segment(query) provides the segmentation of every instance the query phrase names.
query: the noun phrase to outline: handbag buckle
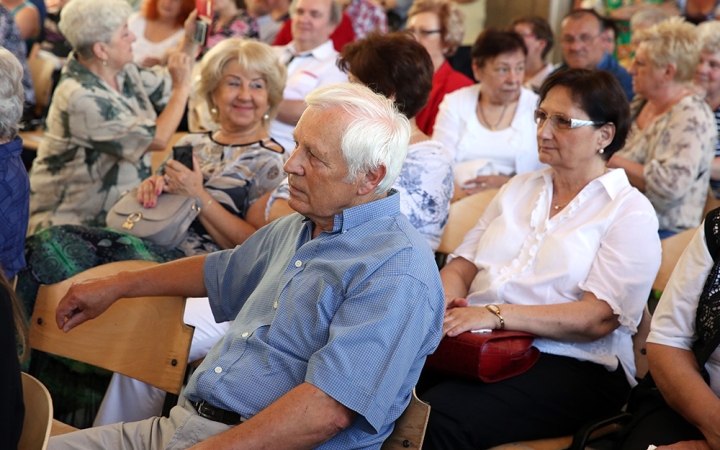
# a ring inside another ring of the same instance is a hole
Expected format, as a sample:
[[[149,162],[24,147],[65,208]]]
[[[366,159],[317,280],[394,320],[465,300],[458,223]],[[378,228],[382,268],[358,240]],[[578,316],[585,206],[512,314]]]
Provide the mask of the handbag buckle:
[[[125,222],[122,226],[125,229],[129,230],[133,228],[134,224],[142,219],[142,213],[140,212],[135,212],[130,214],[127,218]]]

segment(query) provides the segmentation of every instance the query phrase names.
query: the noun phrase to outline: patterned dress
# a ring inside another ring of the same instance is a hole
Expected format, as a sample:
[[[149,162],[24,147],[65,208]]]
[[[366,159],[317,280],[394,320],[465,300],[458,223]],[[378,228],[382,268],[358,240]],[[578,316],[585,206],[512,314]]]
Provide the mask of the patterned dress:
[[[61,80],[55,91],[47,119],[47,127],[30,174],[31,194],[29,235],[49,225],[70,224],[104,226],[106,213],[125,191],[137,187],[143,179],[150,175],[150,156],[146,151],[154,138],[157,114],[169,100],[172,82],[168,70],[161,67],[143,69],[133,64],[127,64],[117,77],[119,92],[92,73],[72,55],[62,73]]]
[[[23,74],[22,83],[25,94],[25,102],[28,104],[35,104],[35,97],[34,88],[30,72],[27,63],[27,51],[24,41],[22,41],[18,27],[9,11],[0,4],[0,45],[12,53],[20,62],[23,68]]]
[[[644,193],[653,205],[658,216],[660,230],[675,232],[698,226],[701,221],[708,190],[710,173],[710,165],[715,153],[715,145],[717,138],[716,124],[711,110],[701,96],[686,96],[668,111],[643,130],[638,129],[636,118],[646,103],[644,99],[638,98],[631,104],[634,120],[625,146],[618,154],[630,160],[644,165],[643,173],[646,187]]]

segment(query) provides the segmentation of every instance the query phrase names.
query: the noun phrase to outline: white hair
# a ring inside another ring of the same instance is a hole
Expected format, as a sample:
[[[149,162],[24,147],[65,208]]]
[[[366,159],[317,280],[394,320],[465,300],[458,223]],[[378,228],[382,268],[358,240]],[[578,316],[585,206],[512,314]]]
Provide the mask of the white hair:
[[[23,111],[24,97],[24,90],[22,85],[23,69],[17,58],[10,52],[0,46],[0,139],[5,140],[10,140],[16,137]]]
[[[108,43],[115,32],[126,22],[132,11],[126,0],[70,0],[62,9],[60,15],[59,29],[81,58],[90,59],[94,57],[93,46],[96,42]]]
[[[319,88],[308,94],[305,101],[310,109],[321,110],[340,106],[354,118],[344,131],[341,142],[342,156],[348,168],[348,181],[355,180],[359,175],[376,169],[381,166],[386,167],[386,174],[374,191],[379,196],[390,190],[401,170],[407,154],[410,135],[410,125],[408,119],[398,111],[391,100],[362,85],[353,83],[338,83]]]
[[[710,21],[702,22],[698,27],[699,38],[702,45],[702,51],[713,53],[717,53],[720,52],[720,22],[714,20]]]

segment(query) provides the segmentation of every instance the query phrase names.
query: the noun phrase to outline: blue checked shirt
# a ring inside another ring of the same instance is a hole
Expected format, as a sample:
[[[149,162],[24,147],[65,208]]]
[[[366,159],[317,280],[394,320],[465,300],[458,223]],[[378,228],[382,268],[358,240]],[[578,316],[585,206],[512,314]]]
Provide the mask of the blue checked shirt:
[[[392,190],[389,197],[348,209],[335,217],[333,230],[312,238],[312,222],[297,214],[276,221],[255,233],[246,243],[234,249],[208,255],[204,268],[205,282],[214,316],[218,322],[235,319],[228,333],[215,345],[188,384],[186,395],[192,401],[206,400],[214,406],[234,411],[248,419],[303,382],[309,382],[359,415],[352,425],[318,448],[347,449],[378,448],[391,432],[394,421],[404,411],[427,355],[435,349],[441,337],[444,308],[444,298],[439,275],[428,244],[399,211],[399,195]]]

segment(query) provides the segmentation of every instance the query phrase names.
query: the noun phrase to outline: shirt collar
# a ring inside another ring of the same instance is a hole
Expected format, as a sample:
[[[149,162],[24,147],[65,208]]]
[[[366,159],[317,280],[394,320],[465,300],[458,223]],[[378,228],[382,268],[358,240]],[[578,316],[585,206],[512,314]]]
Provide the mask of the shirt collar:
[[[589,182],[578,195],[583,196],[588,194],[599,188],[603,188],[610,198],[614,200],[618,193],[630,183],[624,170],[620,169],[608,169],[607,172]],[[546,183],[552,184],[552,175],[553,173],[551,168],[547,168],[534,173],[530,180],[540,177],[544,177]]]
[[[327,233],[333,234],[347,231],[366,222],[385,216],[394,216],[400,213],[400,195],[396,189],[390,189],[386,197],[346,209],[340,213],[335,215],[333,230]],[[310,227],[310,219],[306,218],[303,221]]]
[[[298,53],[294,41],[290,42],[286,47],[286,52],[290,52],[291,55],[311,55],[315,58],[320,60],[328,58],[332,56],[334,51],[333,42],[330,38],[326,42],[315,48],[306,52]]]

